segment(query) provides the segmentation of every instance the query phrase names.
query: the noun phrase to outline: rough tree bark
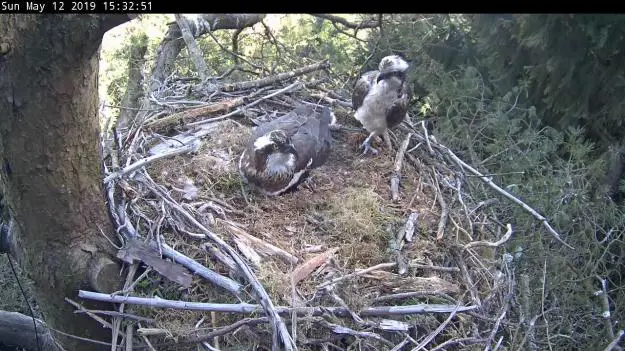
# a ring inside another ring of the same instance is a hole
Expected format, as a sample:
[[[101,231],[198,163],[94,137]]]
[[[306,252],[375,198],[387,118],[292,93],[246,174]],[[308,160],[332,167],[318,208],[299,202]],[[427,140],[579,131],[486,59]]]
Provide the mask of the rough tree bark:
[[[144,97],[143,84],[143,78],[142,69],[145,62],[145,55],[147,51],[148,42],[148,38],[146,34],[142,32],[140,34],[134,35],[131,39],[130,55],[128,61],[128,82],[126,92],[121,103],[121,108],[117,122],[117,129],[123,132],[127,129],[137,113],[136,108],[140,108],[140,100]]]
[[[151,75],[150,91],[156,91],[173,70],[173,65],[178,55],[184,46],[184,42],[181,31],[177,24],[174,22],[169,25],[167,33],[157,49],[157,57],[155,65]],[[253,26],[263,20],[266,14],[204,14],[199,16],[193,21],[188,21],[193,37],[197,38],[211,31],[223,29],[241,29]]]
[[[86,288],[109,292],[119,287],[119,264],[114,261],[115,249],[104,237],[116,238],[106,210],[102,186],[101,151],[99,145],[99,135],[97,81],[99,48],[103,34],[109,29],[130,19],[124,15],[47,15],[6,14],[0,17],[0,154],[0,184],[14,225],[12,229],[15,244],[11,253],[34,283],[35,297],[49,327],[66,333],[110,342],[110,332],[88,318],[73,313],[73,308],[64,302],[65,297],[76,297],[78,289]],[[67,350],[98,350],[98,345],[55,335]]]

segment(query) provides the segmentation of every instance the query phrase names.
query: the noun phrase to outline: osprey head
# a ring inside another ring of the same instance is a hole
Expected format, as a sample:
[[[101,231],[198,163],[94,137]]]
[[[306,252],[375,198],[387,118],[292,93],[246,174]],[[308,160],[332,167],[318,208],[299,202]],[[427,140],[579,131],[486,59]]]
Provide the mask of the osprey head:
[[[379,64],[379,69],[380,73],[377,78],[377,82],[390,77],[397,77],[403,82],[406,77],[406,71],[408,70],[409,66],[408,62],[407,62],[398,55],[390,55],[382,58]]]
[[[291,142],[291,138],[282,130],[278,129],[269,132],[256,139],[254,143],[254,150],[256,154],[257,161],[265,163],[265,170],[269,176],[288,173],[292,172],[295,166],[295,162],[297,157],[297,153]]]

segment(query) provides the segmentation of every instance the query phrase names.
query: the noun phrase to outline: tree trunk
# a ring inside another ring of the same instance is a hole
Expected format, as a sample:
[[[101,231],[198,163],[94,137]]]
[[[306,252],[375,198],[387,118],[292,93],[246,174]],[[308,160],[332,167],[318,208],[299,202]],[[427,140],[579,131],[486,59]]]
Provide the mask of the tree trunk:
[[[61,332],[109,342],[111,333],[87,317],[73,313],[73,307],[64,302],[65,297],[75,298],[78,288],[110,292],[120,286],[119,265],[113,258],[116,250],[103,236],[116,239],[104,202],[99,134],[97,82],[99,48],[103,34],[109,29],[128,20],[128,15],[46,15],[6,14],[0,17],[0,82],[0,183],[13,223],[14,249],[12,253],[34,284],[34,293],[47,325]],[[67,350],[98,350],[99,345],[55,335]]]

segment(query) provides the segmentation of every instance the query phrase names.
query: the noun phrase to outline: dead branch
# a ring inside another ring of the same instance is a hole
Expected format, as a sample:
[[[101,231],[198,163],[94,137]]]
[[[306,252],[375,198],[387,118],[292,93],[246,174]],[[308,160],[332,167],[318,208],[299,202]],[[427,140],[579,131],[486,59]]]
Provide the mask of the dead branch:
[[[314,321],[330,329],[337,334],[344,334],[351,335],[356,337],[371,338],[379,341],[390,347],[395,346],[391,342],[385,339],[378,334],[371,332],[364,332],[353,330],[353,329],[329,322],[322,318],[318,318]]]
[[[408,147],[410,140],[412,136],[412,133],[408,133],[408,134],[403,141],[396,155],[393,173],[391,177],[390,186],[391,196],[393,201],[399,201],[399,189],[401,174],[401,170],[403,162],[404,155]]]
[[[78,310],[73,312],[75,313],[79,312],[81,313],[85,313],[90,317],[100,323],[103,327],[111,329],[114,327],[107,321],[98,316],[91,311],[86,309],[82,306],[76,302],[66,297],[64,300],[76,308]]]
[[[503,237],[499,240],[497,242],[479,241],[471,242],[463,246],[462,250],[466,250],[473,247],[483,246],[490,247],[498,247],[504,244],[510,239],[513,232],[511,224],[508,223],[506,226],[507,230]]]
[[[140,297],[113,295],[80,290],[78,296],[83,299],[106,302],[131,304],[138,305],[149,306],[153,308],[170,308],[184,310],[211,311],[229,313],[263,313],[263,307],[259,305],[243,303],[235,304],[223,304],[192,302]],[[392,306],[383,306],[369,307],[365,308],[360,311],[360,316],[394,316],[429,313],[450,313],[457,309],[457,312],[465,312],[473,310],[478,307],[474,305],[458,307],[457,305],[429,304],[420,304],[418,305]],[[339,307],[299,307],[295,308],[276,306],[275,310],[277,314],[288,316],[294,311],[300,315],[319,316],[325,313],[330,313],[338,316],[349,317],[350,313],[345,308]]]
[[[356,29],[375,28],[379,27],[379,22],[376,20],[364,20],[359,23],[353,23],[341,17],[333,15],[327,14],[309,14],[315,17],[321,18],[332,22],[340,24],[348,28],[358,30]]]
[[[106,184],[113,180],[122,178],[126,174],[130,173],[159,159],[163,158],[177,155],[189,152],[194,150],[198,146],[194,144],[189,144],[165,153],[160,154],[147,157],[140,160],[132,164],[117,172],[112,173],[106,176],[103,181]]]
[[[439,325],[439,327],[431,333],[420,343],[411,351],[416,351],[422,349],[437,336],[451,321],[456,314],[457,310],[454,310],[444,322]],[[460,307],[460,303],[459,302],[456,306],[456,307]]]
[[[299,68],[292,71],[282,73],[272,76],[256,80],[225,84],[221,87],[223,91],[229,92],[254,88],[259,88],[273,85],[277,83],[313,72],[319,70],[326,69],[330,67],[328,60],[323,60],[323,61]]]
[[[180,264],[188,269],[192,272],[202,277],[208,281],[227,290],[237,296],[240,294],[243,288],[242,285],[231,279],[223,276],[205,267],[196,261],[178,252],[166,244],[161,242],[160,246],[162,250],[163,255],[170,258],[175,262]],[[158,244],[153,241],[149,245],[156,250]]]
[[[208,68],[204,59],[202,53],[197,44],[192,34],[188,23],[186,18],[179,14],[175,14],[175,18],[182,35],[184,41],[185,41],[189,55],[194,63],[201,80],[205,80],[208,76]]]
[[[246,101],[245,97],[238,97],[233,99],[223,100],[209,105],[191,109],[184,111],[165,117],[154,120],[147,123],[146,127],[158,130],[170,125],[187,122],[191,121],[197,117],[224,111],[228,111],[235,107],[243,105]]]
[[[128,324],[127,326],[126,324],[126,329],[125,342],[126,340],[125,347],[125,351],[132,351],[133,349],[133,326],[132,324]]]
[[[204,341],[208,341],[222,335],[226,335],[230,334],[239,328],[246,325],[254,325],[264,323],[270,323],[269,318],[265,317],[258,318],[245,318],[238,321],[229,325],[224,327],[218,328],[206,334],[182,339],[178,342],[185,343],[191,343],[195,344]]]

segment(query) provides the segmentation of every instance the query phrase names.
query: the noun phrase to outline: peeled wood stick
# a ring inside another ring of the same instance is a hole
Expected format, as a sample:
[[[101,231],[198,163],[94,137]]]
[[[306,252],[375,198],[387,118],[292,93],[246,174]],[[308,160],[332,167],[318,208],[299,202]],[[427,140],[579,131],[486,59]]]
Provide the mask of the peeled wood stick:
[[[339,282],[346,279],[380,269],[387,268],[391,268],[397,265],[397,263],[394,262],[390,263],[384,263],[380,264],[348,274],[344,276],[339,277],[323,283],[317,286],[317,289],[320,289],[332,284]]]
[[[340,249],[336,247],[328,250],[308,260],[297,267],[293,271],[290,275],[295,285],[307,277],[317,268],[327,261],[327,259]]]
[[[206,311],[210,311],[230,313],[263,313],[263,307],[256,304],[238,303],[240,304],[226,304],[191,302],[129,296],[113,295],[82,290],[79,290],[79,297],[85,299],[106,302],[131,304],[149,306],[155,308],[169,308],[187,310]],[[416,305],[394,306],[378,306],[365,308],[359,312],[361,317],[368,316],[382,316],[405,315],[429,313],[450,313],[457,309],[457,312],[465,312],[473,310],[478,307],[474,305],[458,307],[457,305],[439,304],[420,304]],[[317,316],[327,313],[349,317],[350,313],[346,308],[340,307],[301,307],[293,308],[280,306],[276,306],[275,311],[279,314],[287,316],[294,311],[302,315],[310,315]]]
[[[223,220],[219,219],[217,220],[224,223],[229,230],[236,236],[240,236],[259,246],[273,254],[278,256],[288,263],[292,264],[296,264],[300,261],[298,258],[286,251],[269,243],[268,243],[263,240],[251,235],[239,228]]]
[[[399,187],[401,175],[401,171],[404,155],[408,147],[411,138],[414,133],[408,133],[408,134],[403,141],[396,155],[393,174],[390,181],[390,187],[392,199],[394,201],[399,201]]]

